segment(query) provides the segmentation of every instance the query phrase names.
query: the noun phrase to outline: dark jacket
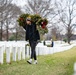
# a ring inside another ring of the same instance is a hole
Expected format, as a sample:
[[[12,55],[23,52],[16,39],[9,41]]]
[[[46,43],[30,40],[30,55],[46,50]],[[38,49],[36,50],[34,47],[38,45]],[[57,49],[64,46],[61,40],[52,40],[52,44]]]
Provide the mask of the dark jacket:
[[[27,40],[31,41],[35,41],[40,40],[40,36],[38,30],[36,28],[36,24],[32,23],[31,25],[26,25],[22,27],[26,30],[26,42]]]

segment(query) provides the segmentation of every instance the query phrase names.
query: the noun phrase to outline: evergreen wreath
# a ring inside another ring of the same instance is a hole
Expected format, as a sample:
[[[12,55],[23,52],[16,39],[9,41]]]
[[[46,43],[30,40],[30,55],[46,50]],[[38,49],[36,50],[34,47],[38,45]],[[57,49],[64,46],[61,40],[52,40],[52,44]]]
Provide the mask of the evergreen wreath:
[[[47,33],[48,31],[47,27],[46,27],[48,23],[48,20],[46,18],[42,18],[40,15],[36,14],[32,15],[28,14],[23,14],[21,15],[20,15],[17,21],[19,24],[19,26],[22,26],[27,25],[26,22],[27,17],[31,17],[31,21],[37,25],[39,31],[43,31],[43,33]]]

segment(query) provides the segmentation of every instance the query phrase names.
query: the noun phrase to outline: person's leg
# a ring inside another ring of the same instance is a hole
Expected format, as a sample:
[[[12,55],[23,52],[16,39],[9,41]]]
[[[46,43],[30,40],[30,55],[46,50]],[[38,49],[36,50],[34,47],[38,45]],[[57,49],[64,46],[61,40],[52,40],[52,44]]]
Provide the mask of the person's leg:
[[[34,51],[34,60],[37,60],[36,53],[36,51]]]
[[[35,48],[36,49],[37,42],[35,40],[34,45],[34,60],[35,60],[33,64],[37,64],[37,61],[36,52]]]
[[[31,44],[31,59],[35,58],[33,59],[36,60],[36,51],[35,50],[36,46],[36,42],[34,40]]]
[[[29,44],[30,42],[31,52],[31,57],[29,61],[27,62],[31,64],[32,62],[33,57],[34,58],[36,65],[37,63],[36,51],[35,50],[37,42],[35,41],[30,41]]]
[[[29,60],[27,62],[30,64],[32,64],[33,54],[32,45],[32,41],[29,41],[29,42],[31,49],[31,56]]]
[[[33,64],[37,64],[37,62],[36,51],[34,53],[34,60],[35,60]]]

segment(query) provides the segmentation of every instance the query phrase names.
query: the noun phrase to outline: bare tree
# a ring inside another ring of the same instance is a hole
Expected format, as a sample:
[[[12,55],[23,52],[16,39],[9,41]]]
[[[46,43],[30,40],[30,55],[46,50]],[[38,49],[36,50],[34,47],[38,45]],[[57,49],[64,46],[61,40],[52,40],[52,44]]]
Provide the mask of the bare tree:
[[[26,13],[37,14],[41,15],[43,17],[47,17],[51,14],[53,13],[53,5],[51,1],[52,0],[29,0],[27,1],[28,3],[29,4],[25,5],[25,11]]]
[[[76,21],[75,23],[76,13],[75,14],[76,10],[76,7],[75,9],[76,5],[76,0],[65,0],[67,1],[63,0],[64,1],[60,0],[58,3],[56,0],[55,6],[56,4],[58,16],[60,21],[58,22],[62,23],[64,28],[65,28],[67,36],[68,42],[70,44],[72,34],[74,29],[76,25],[75,26]]]
[[[56,40],[61,40],[61,34],[62,30],[59,26],[55,25],[53,25],[50,32],[51,38],[51,39]]]
[[[8,7],[12,0],[0,0],[0,30],[1,28],[0,36],[0,40],[2,40],[2,31],[3,33],[2,29],[4,24],[4,21],[6,18],[5,12],[7,11],[6,8],[8,8]]]
[[[18,7],[14,4],[10,4],[10,5],[7,10],[8,10],[7,13],[8,13],[6,17],[7,17],[6,22],[6,27],[7,39],[8,42],[9,36],[8,33],[9,35],[8,31],[10,30],[12,23],[14,27],[15,26],[16,26],[16,22],[18,17],[21,13],[21,11],[19,7]],[[15,29],[17,28],[15,27],[11,29]]]
[[[16,22],[16,21],[18,17],[21,13],[21,9],[17,6],[16,5],[11,3],[13,1],[11,0],[0,0],[0,40],[2,40],[2,34],[3,30],[5,30],[6,28],[6,32],[7,36],[6,35],[7,42],[9,38],[9,30],[11,30],[11,29],[12,25],[11,27],[12,23],[14,27]],[[5,29],[3,29],[3,28],[4,28]]]

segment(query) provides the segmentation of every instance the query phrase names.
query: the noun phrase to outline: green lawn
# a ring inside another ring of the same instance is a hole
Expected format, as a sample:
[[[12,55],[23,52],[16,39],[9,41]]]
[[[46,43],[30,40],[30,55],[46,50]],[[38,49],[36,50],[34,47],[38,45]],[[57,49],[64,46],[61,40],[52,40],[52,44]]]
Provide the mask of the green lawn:
[[[15,62],[11,62],[11,64],[9,65],[5,63],[2,65],[0,65],[0,75],[73,75],[73,66],[76,60],[76,47],[72,48],[71,50],[59,53],[53,54],[54,55],[40,56],[38,58],[38,64],[36,65],[31,65],[26,62],[27,60],[28,59],[24,60]]]

